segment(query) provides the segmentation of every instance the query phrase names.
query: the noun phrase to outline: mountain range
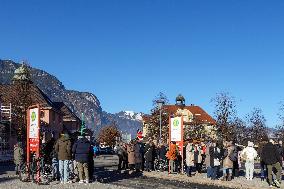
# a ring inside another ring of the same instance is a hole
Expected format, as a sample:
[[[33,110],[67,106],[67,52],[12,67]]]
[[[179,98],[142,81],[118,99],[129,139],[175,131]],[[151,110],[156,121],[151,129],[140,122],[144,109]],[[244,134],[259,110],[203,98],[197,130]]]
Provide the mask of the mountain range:
[[[121,131],[125,133],[129,133],[133,136],[136,135],[136,131],[142,127],[142,113],[136,113],[132,111],[122,111],[118,113],[110,113],[103,111],[99,100],[96,95],[89,92],[81,92],[79,91],[66,89],[62,82],[61,82],[54,76],[42,70],[34,68],[30,66],[31,77],[33,82],[53,101],[58,102],[63,102],[80,118],[82,113],[84,113],[86,123],[87,127],[93,130],[97,134],[102,127],[115,123]],[[0,83],[5,84],[10,84],[13,77],[14,71],[22,65],[11,60],[0,60]]]

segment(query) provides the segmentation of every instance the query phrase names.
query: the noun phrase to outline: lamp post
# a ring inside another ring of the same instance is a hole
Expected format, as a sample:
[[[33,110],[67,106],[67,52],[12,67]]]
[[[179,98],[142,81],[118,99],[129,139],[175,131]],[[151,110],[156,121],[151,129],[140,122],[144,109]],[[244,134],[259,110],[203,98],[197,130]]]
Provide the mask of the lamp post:
[[[160,99],[161,100],[157,100],[156,102],[160,112],[160,127],[159,132],[160,130],[159,137],[159,144],[161,144],[162,132],[162,106],[163,106],[165,102],[164,101]]]

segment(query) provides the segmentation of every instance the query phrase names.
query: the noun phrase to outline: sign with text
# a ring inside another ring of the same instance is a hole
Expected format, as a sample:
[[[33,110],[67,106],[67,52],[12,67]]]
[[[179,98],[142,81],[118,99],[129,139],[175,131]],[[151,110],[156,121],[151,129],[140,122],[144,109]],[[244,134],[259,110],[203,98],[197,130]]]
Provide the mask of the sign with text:
[[[174,141],[179,142],[177,141],[182,141],[182,118],[180,117],[174,117],[176,118],[171,118],[171,132],[170,130],[171,134],[170,133],[171,138],[170,141]]]
[[[37,152],[39,150],[40,136],[39,138],[40,126],[39,107],[34,107],[36,108],[30,108],[28,111],[28,137],[29,151]]]
[[[29,110],[30,112],[29,114],[30,118],[29,116],[30,121],[29,126],[29,138],[35,139],[39,138],[39,122],[38,120],[39,116],[38,114],[39,110],[38,108],[34,108]]]

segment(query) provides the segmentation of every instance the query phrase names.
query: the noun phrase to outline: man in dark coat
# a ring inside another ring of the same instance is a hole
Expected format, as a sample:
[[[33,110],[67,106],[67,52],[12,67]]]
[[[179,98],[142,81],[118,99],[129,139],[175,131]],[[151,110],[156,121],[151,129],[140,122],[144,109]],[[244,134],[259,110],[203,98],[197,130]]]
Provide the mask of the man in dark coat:
[[[79,174],[79,179],[80,179],[79,183],[89,183],[89,166],[88,166],[90,155],[89,156],[91,149],[91,145],[88,139],[83,136],[79,136],[78,139],[73,146],[72,151],[72,152],[75,156],[75,160],[77,163],[78,170]]]
[[[272,180],[272,171],[274,167],[277,171],[276,180],[274,180],[275,185],[279,188],[280,188],[281,178],[280,179],[282,170],[280,163],[281,158],[277,147],[278,146],[274,145],[274,141],[272,140],[271,140],[263,147],[262,152],[262,159],[267,166],[268,172],[268,177],[269,185],[271,186],[273,185]]]
[[[154,147],[152,143],[151,142],[147,142],[146,146],[145,147],[145,154],[144,154],[146,166],[145,169],[146,167],[146,171],[150,172],[152,168],[153,164],[153,159]]]
[[[281,161],[283,161],[284,153],[283,143],[282,140],[279,140],[277,147],[278,147],[278,151],[281,159],[280,163],[282,167],[283,166],[283,162]]]
[[[158,155],[160,160],[166,160],[166,157],[167,149],[163,143],[159,148],[159,152]]]

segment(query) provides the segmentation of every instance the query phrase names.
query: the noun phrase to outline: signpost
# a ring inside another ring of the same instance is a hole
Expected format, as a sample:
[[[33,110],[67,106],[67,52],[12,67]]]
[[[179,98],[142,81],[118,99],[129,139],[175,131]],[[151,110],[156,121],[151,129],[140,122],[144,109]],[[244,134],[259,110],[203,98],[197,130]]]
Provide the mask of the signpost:
[[[40,109],[39,105],[35,105],[37,106],[32,106],[28,108],[27,117],[27,160],[27,164],[29,167],[30,163],[30,157],[31,153],[35,154],[36,158],[39,158],[40,154],[40,113]],[[40,177],[40,173],[38,170],[37,175],[37,180],[38,182]],[[37,166],[39,166],[39,161],[38,164]]]
[[[171,147],[171,142],[176,142],[177,147],[178,145],[179,154],[181,155],[182,159],[182,174],[183,172],[183,165],[184,167],[183,158],[183,133],[184,135],[183,126],[183,118],[182,116],[180,117],[175,117],[171,118],[170,116],[169,121],[170,124],[169,129],[169,147]]]
[[[141,141],[143,140],[143,135],[142,131],[138,130],[137,135],[138,140]]]

